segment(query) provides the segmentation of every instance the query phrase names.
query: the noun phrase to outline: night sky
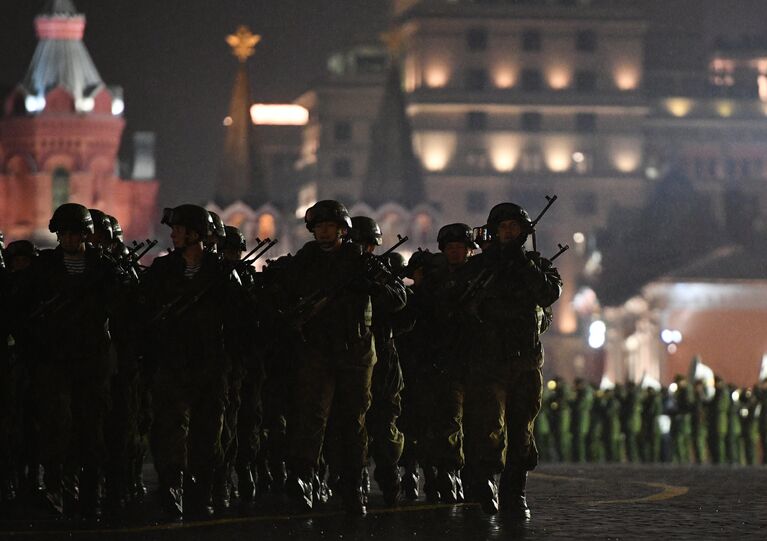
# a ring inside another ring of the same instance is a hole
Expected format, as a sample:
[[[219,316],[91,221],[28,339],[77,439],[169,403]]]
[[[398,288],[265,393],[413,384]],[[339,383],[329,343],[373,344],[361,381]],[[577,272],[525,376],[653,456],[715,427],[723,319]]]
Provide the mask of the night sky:
[[[216,180],[223,136],[222,120],[226,112],[237,65],[224,38],[240,24],[246,24],[263,38],[249,64],[254,100],[289,102],[311,86],[311,82],[324,72],[327,55],[350,44],[374,38],[387,24],[388,0],[73,0],[88,19],[84,41],[105,83],[125,89],[127,133],[137,130],[155,131],[158,138],[157,156],[158,176],[162,182],[159,206],[171,206],[187,200],[201,202],[209,198]],[[767,19],[767,0],[643,0],[653,17],[665,23],[656,29],[668,33],[671,45],[663,48],[668,56],[686,38],[710,41],[718,34],[758,33]],[[4,0],[0,1],[0,84],[8,88],[21,80],[32,57],[36,41],[32,21],[46,0]]]

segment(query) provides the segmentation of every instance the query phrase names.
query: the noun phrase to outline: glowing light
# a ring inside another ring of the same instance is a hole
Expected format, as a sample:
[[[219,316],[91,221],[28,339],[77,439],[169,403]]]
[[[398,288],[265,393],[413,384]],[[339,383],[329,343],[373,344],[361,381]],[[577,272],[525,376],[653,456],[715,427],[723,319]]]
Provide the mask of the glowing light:
[[[594,349],[598,349],[602,347],[606,340],[606,326],[604,322],[600,320],[593,321],[589,328],[589,335],[588,342],[590,347]]]
[[[758,90],[759,96],[761,101],[767,102],[767,75],[760,75],[758,78]]]
[[[124,100],[120,98],[115,98],[112,102],[111,109],[112,115],[117,116],[121,115],[124,112],[125,106]]]
[[[585,159],[585,155],[581,152],[574,152],[572,158],[575,163],[583,163]]]
[[[721,101],[716,104],[716,108],[717,112],[722,118],[727,118],[733,115],[734,109],[732,102],[726,101]]]
[[[738,401],[740,398],[740,392],[737,390],[736,390],[732,392],[731,397],[733,401]]]
[[[585,240],[585,236],[584,234],[580,232],[576,232],[573,236],[573,241],[577,244],[581,244],[586,241]]]
[[[625,341],[626,349],[630,351],[634,351],[639,349],[640,343],[639,339],[636,335],[632,334]]]
[[[667,111],[676,117],[684,117],[688,115],[691,110],[693,105],[693,101],[689,99],[683,98],[672,98],[665,101]]]
[[[570,86],[572,78],[572,73],[567,68],[557,67],[548,71],[547,76],[549,87],[555,90],[560,90],[565,89]]]
[[[302,126],[308,124],[309,113],[307,109],[299,105],[291,104],[255,104],[251,106],[250,111],[252,122],[257,125],[289,125]]]
[[[520,155],[521,141],[517,138],[513,136],[499,135],[488,139],[488,151],[493,168],[499,172],[509,172],[515,169],[519,160]]]
[[[611,159],[615,169],[623,173],[630,173],[634,172],[639,168],[641,161],[641,140],[630,138],[614,137],[609,141]]]
[[[449,71],[445,66],[439,65],[432,65],[427,68],[425,74],[425,79],[426,85],[432,88],[440,88],[446,86],[449,78]]]
[[[500,68],[494,72],[494,81],[497,88],[505,89],[513,87],[516,82],[516,73],[512,69],[508,68]]]
[[[674,382],[669,385],[669,392],[671,393],[675,393],[678,389],[678,384]]]
[[[664,329],[661,333],[661,339],[664,343],[669,344],[674,344],[681,343],[683,336],[681,331],[674,329]]]
[[[447,166],[454,153],[456,145],[456,138],[455,134],[427,132],[427,133],[417,133],[414,138],[414,145],[419,155],[424,166],[427,170],[435,172],[444,170]]]
[[[233,122],[233,120],[231,116],[226,116],[223,120],[223,125],[229,127],[227,126],[231,126]]]
[[[90,97],[86,97],[84,98],[80,98],[75,101],[75,107],[77,111],[84,112],[90,112],[94,109],[95,103],[94,98]]]
[[[33,113],[42,111],[45,107],[46,103],[45,97],[41,96],[28,95],[25,99],[25,107],[29,113]]]
[[[556,381],[552,380],[549,380],[547,383],[547,387],[550,391],[554,391],[556,389],[557,385]]]
[[[633,66],[625,66],[617,69],[614,75],[614,78],[617,88],[623,91],[635,90],[637,88],[639,79],[639,70]]]
[[[574,141],[569,138],[559,137],[546,139],[544,151],[544,158],[547,166],[550,171],[558,173],[568,171],[572,165],[572,156],[574,152]]]
[[[677,352],[678,348],[676,344],[670,344],[667,346],[667,350],[669,354],[674,354]]]

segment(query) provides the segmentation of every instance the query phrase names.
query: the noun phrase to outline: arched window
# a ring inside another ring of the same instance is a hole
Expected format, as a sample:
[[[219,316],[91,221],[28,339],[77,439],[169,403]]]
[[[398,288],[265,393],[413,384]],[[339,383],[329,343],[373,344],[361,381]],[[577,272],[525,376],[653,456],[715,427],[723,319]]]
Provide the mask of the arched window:
[[[54,170],[52,177],[52,208],[55,209],[61,205],[69,201],[70,172],[64,168],[60,167]]]
[[[271,238],[273,239],[275,237],[276,229],[276,223],[275,218],[272,214],[268,213],[262,213],[258,218],[258,237],[262,239]]]

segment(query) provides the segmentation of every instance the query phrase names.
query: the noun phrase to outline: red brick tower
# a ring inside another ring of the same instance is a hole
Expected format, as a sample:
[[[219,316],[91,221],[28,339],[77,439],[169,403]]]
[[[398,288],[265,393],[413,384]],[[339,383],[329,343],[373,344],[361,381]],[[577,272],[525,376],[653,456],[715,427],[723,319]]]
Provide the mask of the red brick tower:
[[[125,121],[122,116],[124,105],[120,89],[105,86],[82,40],[86,17],[77,12],[71,0],[51,0],[34,21],[39,41],[26,76],[5,101],[0,127],[0,229],[5,231],[7,239],[30,238],[42,243],[52,240],[47,228],[53,209],[64,202],[77,202],[92,208],[98,208],[117,217],[129,239],[144,236],[151,232],[158,188],[157,180],[124,180],[117,177],[117,154]]]

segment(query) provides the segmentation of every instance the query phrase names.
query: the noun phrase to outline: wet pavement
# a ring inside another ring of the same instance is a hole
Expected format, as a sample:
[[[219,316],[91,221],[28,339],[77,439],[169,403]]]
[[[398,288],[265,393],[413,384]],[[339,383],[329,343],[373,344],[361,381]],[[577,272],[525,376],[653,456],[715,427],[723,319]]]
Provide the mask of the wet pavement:
[[[142,505],[129,510],[121,520],[103,519],[97,523],[24,516],[19,510],[5,511],[0,517],[0,538],[47,540],[57,539],[160,540],[188,539],[201,540],[363,539],[369,540],[520,539],[767,539],[767,467],[659,466],[553,464],[540,466],[531,476],[528,485],[528,499],[534,518],[527,524],[516,523],[502,514],[492,517],[485,515],[476,504],[434,505],[418,502],[391,509],[384,507],[381,495],[373,486],[367,518],[348,518],[332,500],[312,514],[292,515],[285,513],[286,502],[276,495],[245,509],[235,508],[215,520],[192,522],[168,522],[160,513],[151,494]]]

